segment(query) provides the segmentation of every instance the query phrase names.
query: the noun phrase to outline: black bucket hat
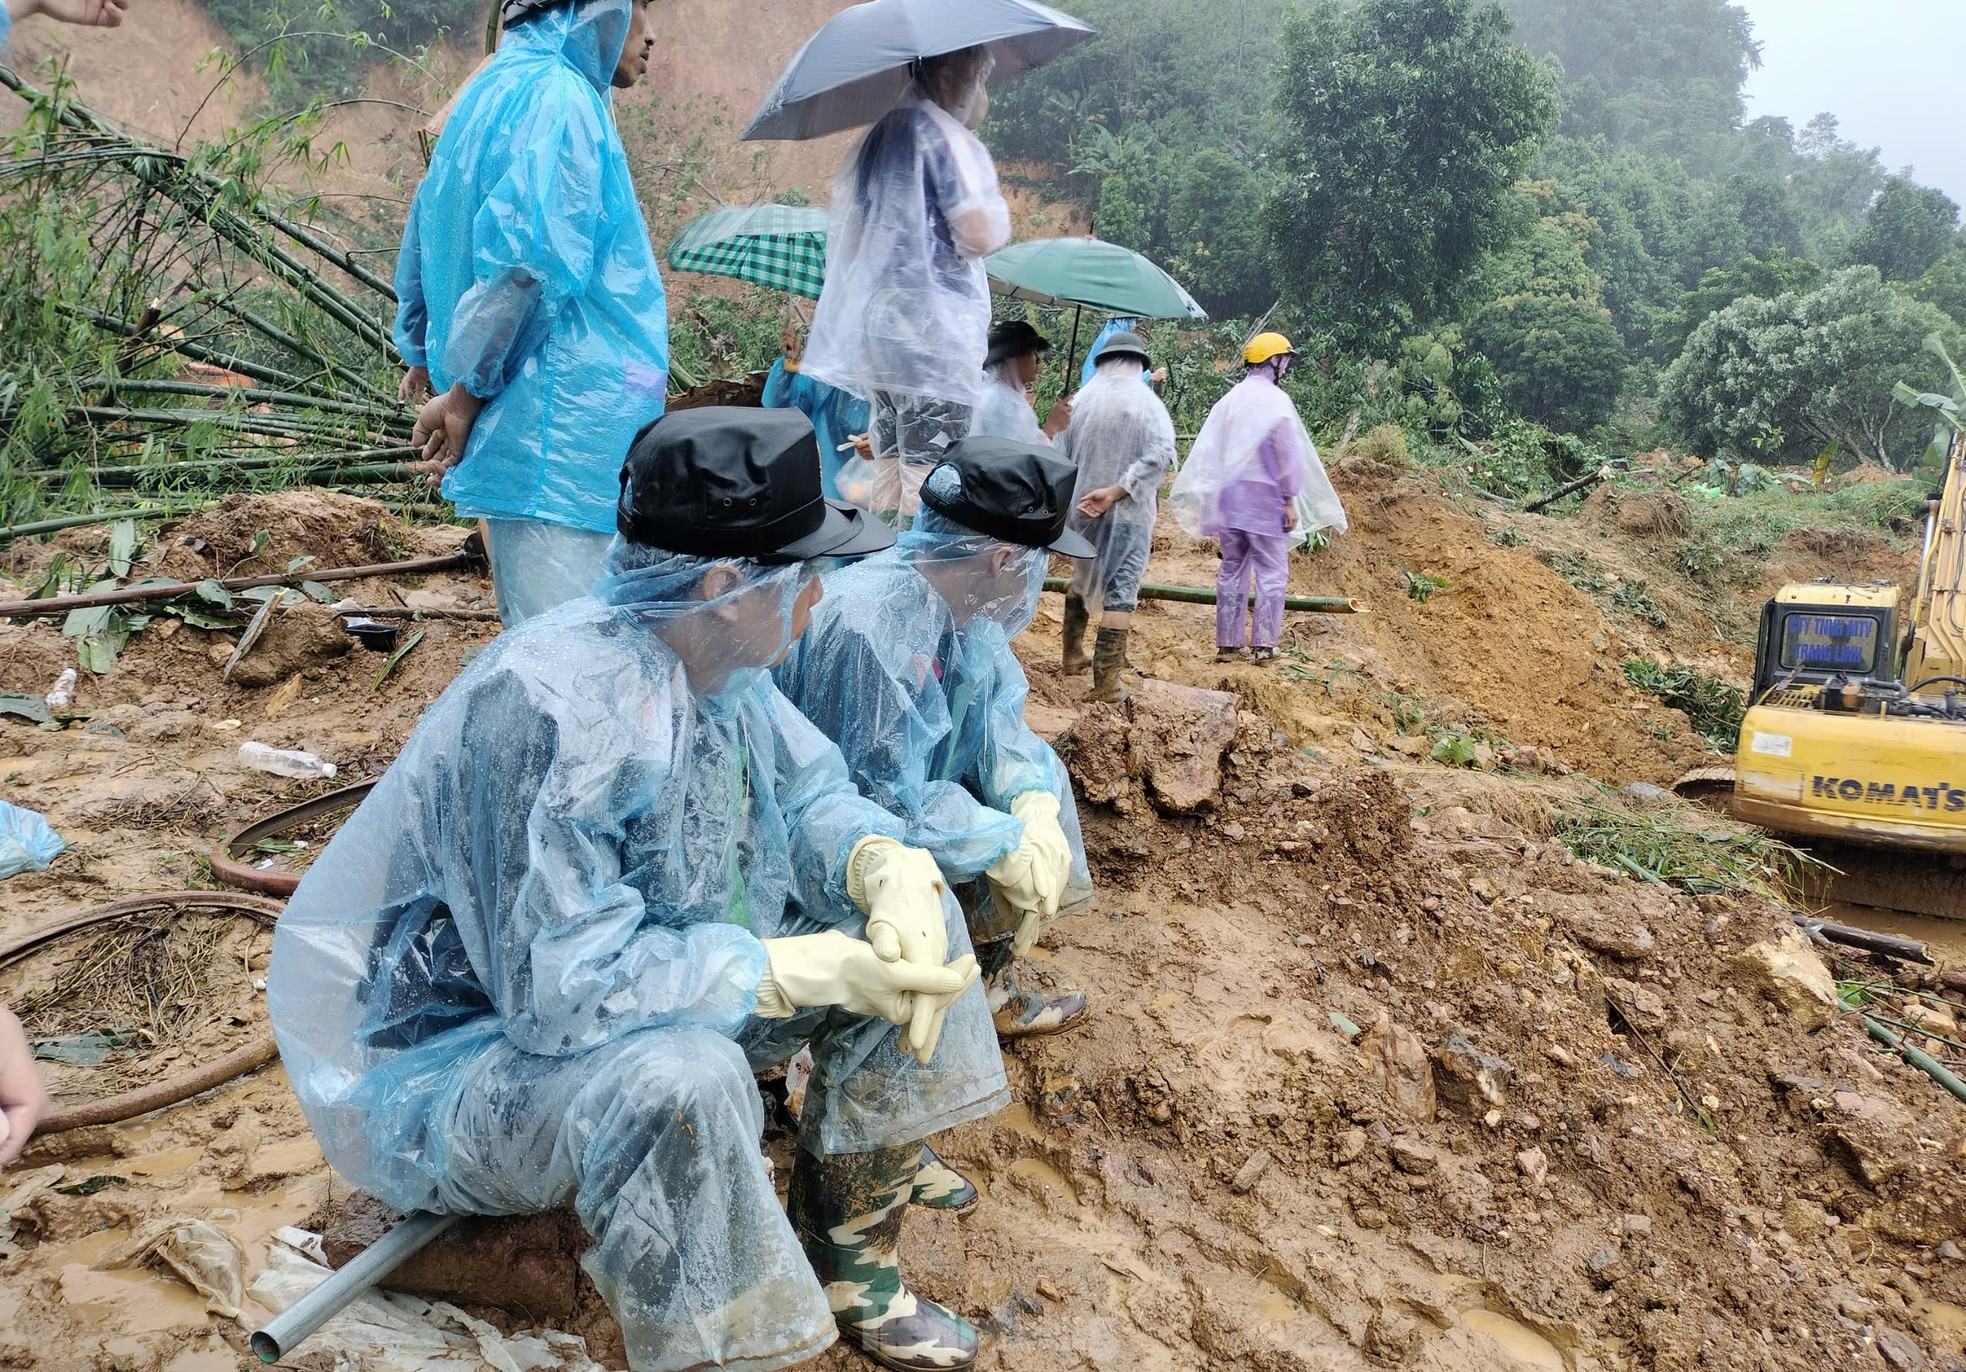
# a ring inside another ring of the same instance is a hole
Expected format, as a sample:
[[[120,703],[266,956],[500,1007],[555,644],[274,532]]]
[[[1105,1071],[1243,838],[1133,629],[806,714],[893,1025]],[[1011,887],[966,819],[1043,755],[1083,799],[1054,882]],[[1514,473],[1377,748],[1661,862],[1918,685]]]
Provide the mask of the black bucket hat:
[[[708,407],[666,414],[642,430],[631,448],[622,473],[616,527],[629,542],[690,556],[743,558],[772,563],[790,563],[825,557],[861,557],[893,546],[893,531],[855,507],[823,498],[817,441],[810,421],[796,410]]]
[[[1128,331],[1114,334],[1102,345],[1093,359],[1097,363],[1125,356],[1135,357],[1144,365],[1150,365],[1152,360],[1148,345],[1137,333]]]
[[[993,366],[1010,358],[1041,355],[1051,350],[1052,345],[1035,327],[1024,321],[1010,321],[996,325],[990,332],[986,366]]]
[[[972,437],[955,444],[922,485],[922,502],[937,513],[969,529],[1001,541],[1078,558],[1096,557],[1096,547],[1066,525],[1073,511],[1078,469],[1042,449],[1002,439]]]

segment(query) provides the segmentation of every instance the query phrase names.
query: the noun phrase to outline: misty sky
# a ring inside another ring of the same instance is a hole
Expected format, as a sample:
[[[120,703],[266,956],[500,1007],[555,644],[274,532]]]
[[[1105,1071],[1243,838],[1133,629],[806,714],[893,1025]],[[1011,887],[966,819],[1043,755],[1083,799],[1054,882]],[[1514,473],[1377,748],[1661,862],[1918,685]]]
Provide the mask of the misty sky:
[[[1966,93],[1960,88],[1962,0],[1741,0],[1764,47],[1762,70],[1750,77],[1748,117],[1788,116],[1798,129],[1817,112],[1830,111],[1841,118],[1843,136],[1866,147],[1879,146],[1887,168],[1915,165],[1918,180],[1945,190],[1955,201],[1966,205]]]

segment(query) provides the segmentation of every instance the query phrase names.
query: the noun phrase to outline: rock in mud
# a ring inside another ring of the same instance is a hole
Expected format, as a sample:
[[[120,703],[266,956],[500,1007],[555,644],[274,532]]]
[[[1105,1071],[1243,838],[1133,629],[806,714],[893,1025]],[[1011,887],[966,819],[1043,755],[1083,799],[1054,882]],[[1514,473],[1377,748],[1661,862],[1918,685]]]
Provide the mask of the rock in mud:
[[[1246,1194],[1252,1189],[1272,1164],[1272,1159],[1269,1153],[1259,1150],[1249,1158],[1231,1181],[1230,1188],[1236,1194]]]
[[[1862,1095],[1850,1090],[1836,1090],[1831,1097],[1826,1126],[1831,1136],[1844,1147],[1858,1172],[1871,1186],[1878,1186],[1911,1167],[1916,1153],[1916,1123],[1909,1112],[1885,1095]]]
[[[276,685],[306,668],[348,654],[353,643],[330,608],[309,601],[275,612],[261,639],[233,670],[231,682],[250,689]]]
[[[1237,698],[1232,695],[1148,679],[1121,706],[1089,708],[1061,742],[1081,798],[1100,804],[1119,804],[1137,781],[1156,811],[1185,816],[1214,809],[1221,799],[1223,759],[1241,731]]]
[[[1820,1028],[1833,1021],[1839,1009],[1835,981],[1819,957],[1797,932],[1786,932],[1775,939],[1752,945],[1736,956],[1734,966],[1747,985],[1790,1013],[1806,1031]]]
[[[1924,1354],[1908,1336],[1888,1326],[1874,1325],[1871,1331],[1879,1352],[1888,1366],[1900,1372],[1923,1372],[1930,1365]]]
[[[1421,1177],[1433,1175],[1440,1169],[1440,1157],[1435,1149],[1410,1138],[1402,1137],[1393,1140],[1389,1151],[1395,1167],[1401,1172],[1410,1176]]]
[[[1368,1142],[1367,1132],[1362,1128],[1355,1127],[1347,1130],[1341,1135],[1333,1153],[1334,1164],[1338,1166],[1347,1166],[1359,1160],[1365,1153]]]
[[[1424,1044],[1417,1034],[1383,1018],[1359,1043],[1371,1078],[1401,1114],[1418,1123],[1430,1122],[1437,1112],[1438,1100],[1434,1074]]]
[[[1532,1147],[1516,1153],[1517,1168],[1532,1187],[1539,1186],[1546,1180],[1549,1166],[1547,1156],[1540,1148]]]
[[[1505,1059],[1478,1050],[1464,1035],[1457,1033],[1450,1037],[1445,1046],[1431,1053],[1433,1079],[1438,1101],[1471,1116],[1483,1115],[1491,1108],[1506,1105],[1506,1088],[1514,1069]]]

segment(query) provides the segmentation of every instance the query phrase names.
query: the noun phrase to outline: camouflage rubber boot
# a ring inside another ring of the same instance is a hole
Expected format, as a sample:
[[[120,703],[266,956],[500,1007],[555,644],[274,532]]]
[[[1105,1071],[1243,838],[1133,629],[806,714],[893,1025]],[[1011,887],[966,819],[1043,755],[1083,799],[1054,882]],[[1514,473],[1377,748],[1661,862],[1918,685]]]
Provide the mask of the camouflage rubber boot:
[[[922,1158],[923,1144],[819,1159],[800,1148],[790,1182],[788,1213],[843,1334],[881,1366],[901,1372],[933,1372],[974,1366],[980,1338],[972,1325],[950,1310],[915,1295],[902,1281],[897,1260],[902,1220]]]
[[[1065,1033],[1085,1022],[1089,1014],[1088,996],[1075,990],[1052,997],[1021,986],[1009,956],[1009,944],[978,946],[979,965],[985,973],[987,998],[999,1038],[1042,1037]],[[1005,956],[993,958],[988,954],[1000,946]]]
[[[920,1167],[915,1179],[910,1199],[910,1204],[959,1216],[972,1212],[980,1202],[980,1193],[969,1180],[941,1159],[931,1148],[924,1144],[921,1152]]]
[[[1092,668],[1092,659],[1084,652],[1084,640],[1090,621],[1089,611],[1084,600],[1079,595],[1067,593],[1063,620],[1064,630],[1064,646],[1062,672],[1067,675],[1081,674]]]
[[[1121,687],[1121,674],[1126,664],[1126,651],[1130,631],[1126,629],[1113,629],[1101,627],[1096,637],[1093,664],[1094,684],[1088,699],[1093,702],[1116,703],[1126,700],[1128,693]]]

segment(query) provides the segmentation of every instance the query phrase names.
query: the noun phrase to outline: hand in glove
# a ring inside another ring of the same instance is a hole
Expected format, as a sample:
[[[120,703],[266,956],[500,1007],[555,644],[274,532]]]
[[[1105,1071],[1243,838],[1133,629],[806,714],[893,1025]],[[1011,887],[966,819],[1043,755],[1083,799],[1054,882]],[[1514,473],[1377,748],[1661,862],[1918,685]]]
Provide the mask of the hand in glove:
[[[941,968],[948,962],[948,936],[944,902],[947,886],[931,855],[876,834],[860,840],[848,860],[847,887],[849,897],[867,917],[866,938],[881,960],[926,968]],[[917,996],[909,1043],[920,1052],[922,1044],[939,1037],[941,1021],[956,996]]]
[[[928,967],[880,958],[870,943],[833,931],[816,935],[764,940],[769,966],[758,992],[757,1015],[762,1018],[790,1018],[800,1009],[839,1006],[850,1013],[881,1018],[892,1024],[910,1026],[905,1041],[925,1067],[931,1061],[949,1006],[977,982],[979,974],[974,956],[966,956],[945,967]],[[925,1002],[931,1007],[931,1014],[921,1037],[913,1027]]]
[[[1044,919],[1056,914],[1070,876],[1071,848],[1057,819],[1061,808],[1055,797],[1043,791],[1029,791],[1014,798],[1009,809],[1024,825],[1024,835],[1019,847],[986,873],[997,901],[1023,916],[1012,945],[1013,956],[1024,956],[1036,945]]]

